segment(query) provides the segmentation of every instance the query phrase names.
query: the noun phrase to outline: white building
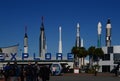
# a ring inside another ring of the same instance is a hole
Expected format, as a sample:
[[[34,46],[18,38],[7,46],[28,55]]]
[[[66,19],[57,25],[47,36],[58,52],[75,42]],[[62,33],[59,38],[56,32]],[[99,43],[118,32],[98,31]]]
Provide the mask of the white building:
[[[119,61],[120,63],[120,45],[118,46],[104,47],[102,47],[102,49],[104,52],[104,57],[101,59],[100,59],[99,63],[100,67],[99,72],[111,72],[117,64]]]
[[[2,56],[4,54],[5,61],[6,60],[10,60],[11,56],[12,58],[11,54],[12,52],[12,54],[17,53],[18,53],[18,48],[19,44],[15,45],[6,47],[0,47],[2,50]],[[16,56],[17,56],[17,55],[16,54]]]

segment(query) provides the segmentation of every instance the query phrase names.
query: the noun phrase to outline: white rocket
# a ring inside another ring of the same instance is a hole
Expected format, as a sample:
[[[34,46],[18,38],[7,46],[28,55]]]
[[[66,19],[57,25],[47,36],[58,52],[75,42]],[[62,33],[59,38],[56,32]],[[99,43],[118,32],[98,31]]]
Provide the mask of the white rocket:
[[[76,46],[79,47],[82,45],[79,43],[81,43],[80,40],[80,26],[78,22],[77,24],[77,33],[76,42]]]
[[[81,47],[81,43],[80,34],[80,27],[79,23],[77,23],[77,27],[76,40],[76,47]],[[79,59],[76,55],[75,58],[76,65],[75,66],[77,67],[82,67],[80,66],[82,64],[81,60],[82,59]],[[83,44],[83,43],[82,42],[82,44]],[[81,64],[80,64],[80,63],[81,63]]]
[[[82,38],[81,39],[81,47],[84,47],[84,42]]]
[[[62,29],[60,25],[59,30],[59,44],[58,53],[62,53],[62,35],[61,31]]]
[[[100,21],[98,24],[98,34],[100,35],[102,30],[102,26]]]
[[[28,53],[28,40],[27,31],[27,27],[25,27],[25,31],[24,42],[24,53]]]
[[[98,30],[97,28],[98,32],[98,39],[97,46],[100,47],[101,47],[101,36],[102,26],[100,21],[98,24]]]
[[[110,19],[108,19],[106,27],[106,46],[109,47],[111,46],[111,26]]]

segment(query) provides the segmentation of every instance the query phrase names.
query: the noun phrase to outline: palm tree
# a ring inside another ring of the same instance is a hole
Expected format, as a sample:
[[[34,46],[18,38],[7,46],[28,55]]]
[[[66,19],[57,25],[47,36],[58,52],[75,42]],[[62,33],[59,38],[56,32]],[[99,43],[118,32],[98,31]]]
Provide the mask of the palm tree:
[[[78,57],[81,58],[81,67],[83,62],[83,67],[85,63],[84,64],[84,59],[87,55],[87,52],[85,48],[84,47],[80,47],[79,50]]]
[[[91,68],[93,64],[93,56],[95,53],[95,46],[92,46],[88,48],[89,60],[89,68]]]
[[[2,53],[2,48],[0,48],[0,53]]]
[[[84,49],[83,54],[83,67],[85,64],[85,58],[88,54],[87,50],[84,48],[83,51]]]
[[[102,49],[103,48],[96,48],[95,51],[94,55],[97,59],[97,64],[98,66],[99,58],[102,58],[104,55],[104,53]]]
[[[79,52],[79,47],[74,46],[71,51],[74,55],[74,66],[77,67],[77,59],[78,57],[77,56]]]
[[[79,53],[77,54],[78,58],[81,60],[81,63],[80,63],[81,64],[80,66],[82,66],[82,64],[83,62],[82,62],[83,53],[84,51],[82,47],[79,47]],[[82,67],[81,68],[82,68]]]

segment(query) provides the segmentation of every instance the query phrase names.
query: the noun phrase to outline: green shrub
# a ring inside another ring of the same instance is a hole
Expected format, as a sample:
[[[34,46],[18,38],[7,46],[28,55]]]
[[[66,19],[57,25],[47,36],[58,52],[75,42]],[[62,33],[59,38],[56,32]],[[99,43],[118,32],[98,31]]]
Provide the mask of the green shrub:
[[[95,72],[95,70],[93,69],[89,69],[87,72],[87,73],[92,74],[96,73]]]

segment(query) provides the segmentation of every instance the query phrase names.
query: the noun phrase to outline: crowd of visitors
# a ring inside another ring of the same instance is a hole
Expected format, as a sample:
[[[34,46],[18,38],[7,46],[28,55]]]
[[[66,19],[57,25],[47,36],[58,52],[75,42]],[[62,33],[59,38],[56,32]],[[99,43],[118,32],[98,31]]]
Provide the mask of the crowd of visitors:
[[[6,81],[42,81],[40,80],[45,81],[49,81],[50,77],[50,72],[51,74],[50,67],[46,65],[41,65],[40,67],[36,61],[34,64],[30,64],[32,63],[30,62],[29,61],[27,65],[18,65],[17,62],[14,62],[14,64],[10,64],[10,63],[9,61],[3,69],[3,73],[5,80]]]

